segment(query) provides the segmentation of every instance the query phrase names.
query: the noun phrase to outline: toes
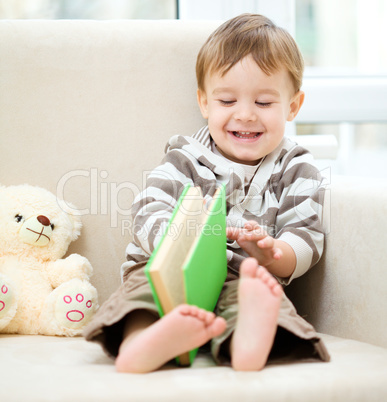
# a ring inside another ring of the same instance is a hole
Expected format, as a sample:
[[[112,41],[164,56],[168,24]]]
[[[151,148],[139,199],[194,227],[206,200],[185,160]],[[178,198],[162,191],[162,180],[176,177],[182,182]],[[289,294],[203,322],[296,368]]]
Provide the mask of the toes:
[[[216,317],[214,313],[198,307],[194,305],[181,304],[177,308],[179,312],[182,315],[194,317],[205,323],[205,325],[211,325],[215,319],[215,317]]]
[[[268,280],[272,277],[270,273],[268,272],[266,268],[262,266],[258,266],[258,267],[256,270],[256,274],[255,276],[260,279],[264,282],[267,283]]]
[[[187,305],[187,315],[198,318],[198,319],[202,319],[201,317],[203,316],[202,309],[201,309],[195,305]]]
[[[267,283],[266,281],[267,285],[271,288],[274,288],[278,283],[276,279],[272,276],[270,276],[267,281]]]
[[[191,311],[189,315],[195,317],[201,321],[207,326],[212,324],[215,319],[215,314],[204,309],[199,308],[196,306],[189,306],[191,307]]]
[[[271,288],[271,287],[274,283],[273,284],[272,280],[276,281],[275,280],[272,275],[268,272],[266,272],[268,271],[264,272],[261,278],[262,282],[266,284],[267,287]]]
[[[206,311],[206,313],[204,321],[206,326],[208,326],[212,324],[216,318],[216,317],[215,313]]]
[[[278,284],[277,280],[273,277],[265,267],[261,266],[258,265],[256,261],[252,258],[248,259],[251,260],[255,261],[255,268],[252,263],[247,266],[242,267],[242,264],[240,268],[244,268],[243,272],[241,272],[241,276],[249,277],[253,278],[257,278],[259,279],[268,286],[272,287],[276,284]]]
[[[256,272],[256,277],[258,278],[270,288],[272,292],[275,296],[281,296],[283,292],[283,291],[282,287],[274,277],[268,272],[266,268],[259,266],[259,267]]]
[[[194,307],[186,304],[182,304],[176,307],[180,314],[185,315],[191,315],[192,307]]]
[[[273,294],[278,297],[282,296],[283,293],[283,289],[281,285],[277,282],[276,283],[271,289]]]
[[[203,321],[205,321],[207,316],[206,311],[202,309],[198,309],[196,317]]]
[[[241,263],[240,270],[240,276],[243,277],[248,277],[252,278],[256,276],[258,265],[257,261],[253,258],[247,258]]]
[[[212,338],[218,336],[223,333],[226,329],[227,324],[226,323],[225,319],[221,317],[216,317],[210,327],[209,326],[210,331],[210,335]]]

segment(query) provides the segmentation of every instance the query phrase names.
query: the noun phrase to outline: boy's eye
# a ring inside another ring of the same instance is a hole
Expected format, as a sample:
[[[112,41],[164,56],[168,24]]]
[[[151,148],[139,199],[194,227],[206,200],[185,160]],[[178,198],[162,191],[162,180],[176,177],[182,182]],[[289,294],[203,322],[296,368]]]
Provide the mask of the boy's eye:
[[[256,102],[257,105],[261,107],[268,107],[272,104],[269,102]]]
[[[236,102],[233,100],[219,100],[219,101],[221,104],[226,106],[234,104]]]

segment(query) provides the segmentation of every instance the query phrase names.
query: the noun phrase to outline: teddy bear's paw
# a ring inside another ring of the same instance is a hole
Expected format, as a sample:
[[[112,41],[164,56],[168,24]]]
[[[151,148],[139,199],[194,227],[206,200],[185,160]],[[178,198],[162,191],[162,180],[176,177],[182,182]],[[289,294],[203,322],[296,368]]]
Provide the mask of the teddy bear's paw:
[[[64,287],[62,294],[58,296],[56,303],[55,316],[58,322],[64,327],[75,329],[83,328],[90,320],[94,314],[98,306],[97,303],[96,291],[88,282],[86,285],[79,287]]]
[[[8,280],[2,275],[0,275],[0,329],[5,327],[10,321],[16,313],[16,299],[14,291],[12,286]]]
[[[74,277],[78,277],[83,279],[87,279],[91,276],[92,272],[92,267],[90,263],[87,258],[78,254],[74,253],[69,256],[65,259],[67,267],[74,271],[74,273],[76,273]]]

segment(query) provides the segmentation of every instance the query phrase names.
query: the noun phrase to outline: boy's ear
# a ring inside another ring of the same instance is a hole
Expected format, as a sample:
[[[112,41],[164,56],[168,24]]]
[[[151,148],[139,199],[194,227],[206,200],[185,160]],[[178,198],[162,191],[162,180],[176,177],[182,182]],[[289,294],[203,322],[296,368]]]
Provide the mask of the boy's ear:
[[[297,115],[304,101],[305,95],[306,94],[302,91],[298,91],[293,97],[290,102],[290,106],[289,113],[287,119],[287,121],[292,121]]]
[[[208,102],[207,97],[205,92],[198,89],[197,92],[197,99],[200,110],[202,115],[204,119],[208,119]]]

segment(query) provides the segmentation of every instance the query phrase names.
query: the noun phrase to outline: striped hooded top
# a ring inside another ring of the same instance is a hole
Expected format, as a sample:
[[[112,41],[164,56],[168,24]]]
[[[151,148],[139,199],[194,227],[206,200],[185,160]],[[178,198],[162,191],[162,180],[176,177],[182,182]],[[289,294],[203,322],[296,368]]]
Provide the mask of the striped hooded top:
[[[178,199],[186,184],[200,187],[207,202],[211,200],[219,184],[226,185],[227,226],[242,227],[247,220],[254,220],[274,238],[287,242],[294,250],[297,260],[296,268],[290,278],[277,278],[284,285],[303,274],[319,260],[323,252],[324,236],[322,221],[325,181],[316,167],[312,156],[308,151],[284,136],[278,147],[262,160],[250,182],[246,184],[244,166],[228,160],[212,151],[213,142],[207,125],[192,136],[175,136],[170,139],[166,147],[166,154],[160,165],[149,174],[145,188],[135,199],[132,206],[133,232],[133,240],[126,248],[127,261],[120,267],[123,276],[127,269],[137,263],[147,260],[162,236]],[[237,273],[242,260],[249,255],[235,242],[229,241],[227,245],[228,268]]]

